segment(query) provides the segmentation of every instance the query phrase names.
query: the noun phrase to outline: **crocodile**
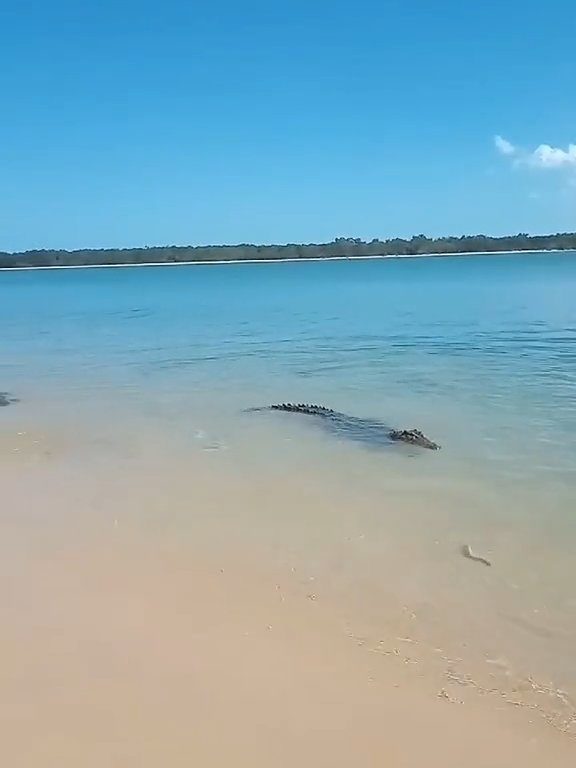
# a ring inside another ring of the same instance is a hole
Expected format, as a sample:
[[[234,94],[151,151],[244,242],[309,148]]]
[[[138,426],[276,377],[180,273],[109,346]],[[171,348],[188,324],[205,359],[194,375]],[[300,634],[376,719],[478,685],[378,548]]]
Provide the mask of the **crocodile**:
[[[257,411],[268,410],[303,414],[321,418],[325,426],[335,433],[372,446],[384,446],[392,443],[399,442],[432,450],[438,450],[440,446],[428,438],[419,429],[394,429],[377,420],[362,418],[345,414],[322,406],[303,403],[280,403],[261,408],[254,408],[249,410]]]

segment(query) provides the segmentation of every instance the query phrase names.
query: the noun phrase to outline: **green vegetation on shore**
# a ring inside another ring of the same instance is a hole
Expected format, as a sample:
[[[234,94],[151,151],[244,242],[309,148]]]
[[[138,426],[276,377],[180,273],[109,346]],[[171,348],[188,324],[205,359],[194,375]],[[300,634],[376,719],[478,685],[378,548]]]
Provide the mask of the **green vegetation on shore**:
[[[407,239],[396,238],[383,241],[377,239],[367,242],[357,238],[338,238],[332,242],[323,244],[254,245],[249,244],[208,246],[172,246],[117,249],[90,249],[70,251],[60,250],[34,250],[18,253],[0,252],[0,268],[129,264],[261,260],[381,256],[432,254],[455,254],[471,252],[476,253],[537,250],[576,250],[576,233],[560,233],[553,235],[541,235],[531,236],[524,234],[502,237],[492,237],[481,235],[454,237],[430,238],[420,235]]]

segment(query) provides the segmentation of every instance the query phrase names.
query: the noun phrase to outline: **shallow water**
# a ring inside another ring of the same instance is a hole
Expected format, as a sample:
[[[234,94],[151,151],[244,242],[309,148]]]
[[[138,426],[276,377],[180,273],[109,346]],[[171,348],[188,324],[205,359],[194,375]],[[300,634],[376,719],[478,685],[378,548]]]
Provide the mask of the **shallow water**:
[[[576,690],[576,584],[574,577],[576,531],[576,254],[536,254],[347,262],[222,265],[0,273],[0,391],[9,391],[22,401],[0,411],[0,456],[14,464],[15,456],[43,454],[75,467],[77,479],[91,465],[116,488],[126,478],[151,496],[150,466],[155,467],[155,485],[177,488],[191,472],[202,476],[204,504],[189,515],[174,496],[172,516],[141,506],[141,525],[185,531],[201,519],[203,534],[254,551],[312,575],[318,591],[339,605],[346,621],[378,634],[384,604],[391,613],[417,607],[419,642],[448,647],[461,658],[491,660],[507,671]],[[393,427],[417,427],[443,446],[439,452],[372,446],[331,436],[314,421],[291,414],[245,413],[246,408],[287,400],[314,402],[358,416],[376,417]],[[491,569],[460,556],[463,543],[491,561]]]

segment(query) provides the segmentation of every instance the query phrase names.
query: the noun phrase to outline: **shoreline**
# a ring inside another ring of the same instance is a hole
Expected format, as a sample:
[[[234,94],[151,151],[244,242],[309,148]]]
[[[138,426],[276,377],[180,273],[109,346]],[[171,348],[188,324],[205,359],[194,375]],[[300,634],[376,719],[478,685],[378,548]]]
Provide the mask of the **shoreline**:
[[[548,253],[553,254],[559,253],[576,254],[576,249],[533,249],[527,250],[521,249],[509,251],[466,251],[454,253],[444,252],[432,253],[382,255],[299,257],[294,257],[271,259],[235,259],[155,262],[143,262],[139,263],[127,262],[104,264],[61,265],[39,266],[0,267],[0,272],[48,270],[91,269],[153,267],[202,266],[235,264],[294,263],[336,261],[394,260],[399,259],[437,258],[480,256],[504,256],[508,255]]]

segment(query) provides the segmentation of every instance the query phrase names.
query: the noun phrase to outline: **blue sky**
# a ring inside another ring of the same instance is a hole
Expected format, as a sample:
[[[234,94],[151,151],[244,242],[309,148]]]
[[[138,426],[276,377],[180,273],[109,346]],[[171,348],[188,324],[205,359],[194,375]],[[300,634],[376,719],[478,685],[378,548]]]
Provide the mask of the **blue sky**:
[[[575,1],[472,3],[460,0],[370,1],[312,0],[268,1],[102,0],[93,4],[67,0],[6,2],[0,4],[0,250],[252,242],[322,242],[342,235],[362,238],[475,233],[495,234],[576,230],[576,140],[576,5]]]

